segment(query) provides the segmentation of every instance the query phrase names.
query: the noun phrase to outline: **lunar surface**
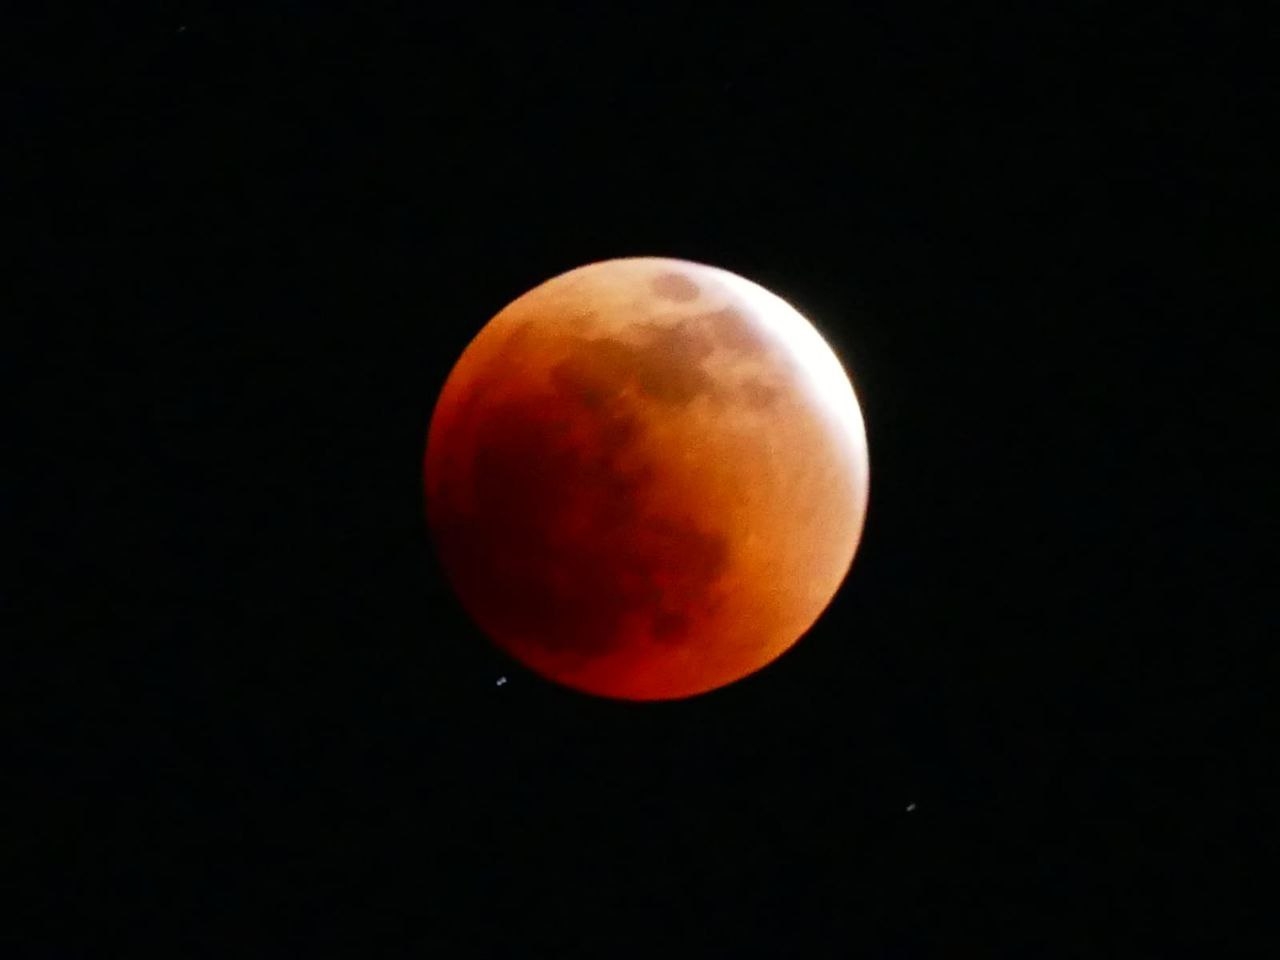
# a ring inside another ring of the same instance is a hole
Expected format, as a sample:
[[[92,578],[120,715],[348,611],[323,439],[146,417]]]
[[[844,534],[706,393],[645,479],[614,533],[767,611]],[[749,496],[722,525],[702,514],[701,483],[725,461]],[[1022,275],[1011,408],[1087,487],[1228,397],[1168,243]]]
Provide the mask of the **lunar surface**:
[[[593,695],[632,700],[672,700],[714,690],[761,669],[794,645],[826,608],[850,568],[862,530],[868,495],[868,460],[862,415],[847,374],[817,330],[787,302],[740,276],[702,264],[662,258],[630,258],[591,264],[553,278],[512,302],[480,330],[447,378],[430,425],[424,468],[427,515],[442,565],[464,608],[499,647],[546,679]]]

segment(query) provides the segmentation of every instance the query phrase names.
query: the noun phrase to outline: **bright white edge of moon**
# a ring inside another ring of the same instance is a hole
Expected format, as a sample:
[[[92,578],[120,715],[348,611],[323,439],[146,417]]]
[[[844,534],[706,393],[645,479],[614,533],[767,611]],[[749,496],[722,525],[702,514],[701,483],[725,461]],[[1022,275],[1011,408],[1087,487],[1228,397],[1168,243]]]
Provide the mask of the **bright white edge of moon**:
[[[865,447],[865,429],[859,405],[849,377],[838,357],[813,324],[788,302],[760,285],[726,270],[708,266],[724,284],[750,304],[758,317],[788,348],[811,376],[817,393],[826,408],[841,421],[856,446]]]

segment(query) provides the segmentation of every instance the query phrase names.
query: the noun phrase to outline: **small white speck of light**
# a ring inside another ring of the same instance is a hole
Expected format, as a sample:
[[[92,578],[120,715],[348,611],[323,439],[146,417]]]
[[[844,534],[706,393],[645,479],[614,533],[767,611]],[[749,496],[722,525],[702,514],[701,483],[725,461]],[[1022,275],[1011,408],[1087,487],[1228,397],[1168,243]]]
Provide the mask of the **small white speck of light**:
[[[182,25],[178,26],[177,31],[179,33],[185,32],[187,29],[186,25]]]
[[[507,677],[502,676],[497,679],[496,684],[497,686],[501,686],[507,684]]]
[[[916,802],[911,802],[905,808],[907,812],[911,812],[915,810],[917,806]]]

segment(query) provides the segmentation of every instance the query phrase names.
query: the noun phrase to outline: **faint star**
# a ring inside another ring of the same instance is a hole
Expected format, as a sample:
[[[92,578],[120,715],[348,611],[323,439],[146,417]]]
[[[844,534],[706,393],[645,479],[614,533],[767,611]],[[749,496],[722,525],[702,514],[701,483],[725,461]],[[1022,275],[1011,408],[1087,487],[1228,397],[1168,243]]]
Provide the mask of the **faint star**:
[[[503,676],[497,679],[496,684],[497,686],[501,686],[507,683],[507,677]]]
[[[911,802],[905,808],[907,812],[911,812],[915,810],[917,806],[916,802]]]

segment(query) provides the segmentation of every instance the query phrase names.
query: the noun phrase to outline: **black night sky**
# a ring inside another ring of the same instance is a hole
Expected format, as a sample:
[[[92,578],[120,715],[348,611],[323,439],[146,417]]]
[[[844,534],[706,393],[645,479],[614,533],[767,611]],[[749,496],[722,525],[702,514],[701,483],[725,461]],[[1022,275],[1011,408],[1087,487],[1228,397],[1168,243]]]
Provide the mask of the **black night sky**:
[[[340,15],[295,2],[240,15],[170,3],[117,14],[14,16],[20,82],[9,91],[8,226],[22,249],[8,267],[18,451],[4,458],[17,571],[9,578],[17,764],[6,840],[23,921],[11,957],[249,957],[977,956],[1168,957],[1168,943],[1213,949],[1252,918],[1261,780],[1253,746],[1265,694],[1247,667],[1267,568],[1246,560],[1245,534],[1276,531],[1263,499],[1262,391],[1260,296],[1276,265],[1275,168],[1260,148],[1277,89],[1247,50],[1254,26],[1225,7],[1155,6],[1122,22],[1107,4],[1026,3],[1015,17],[952,4],[868,3],[825,18],[605,6],[504,14],[453,4],[354,5]],[[651,253],[725,266],[780,293],[814,321],[846,363],[864,406],[873,471],[866,533],[849,579],[823,618],[787,656],[739,684],[684,702],[641,705],[597,700],[549,685],[505,658],[465,619],[436,564],[423,516],[420,463],[433,401],[458,354],[492,313],[537,283],[584,262]]]

